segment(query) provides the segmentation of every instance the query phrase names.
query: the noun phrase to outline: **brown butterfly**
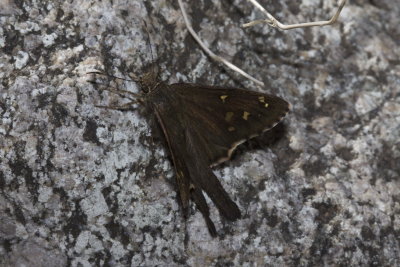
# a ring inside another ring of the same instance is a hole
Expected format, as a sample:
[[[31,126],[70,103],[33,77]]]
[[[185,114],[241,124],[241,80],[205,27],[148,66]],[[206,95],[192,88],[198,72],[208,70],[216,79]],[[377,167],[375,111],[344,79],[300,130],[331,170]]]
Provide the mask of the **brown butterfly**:
[[[189,200],[192,199],[204,217],[210,233],[214,238],[217,234],[215,226],[211,219],[208,205],[204,196],[204,192],[208,195],[224,218],[232,221],[240,218],[241,213],[237,205],[230,198],[210,168],[229,159],[237,146],[245,141],[270,129],[280,122],[289,110],[289,104],[284,100],[276,96],[241,89],[185,83],[167,84],[158,80],[154,73],[150,72],[137,80],[143,89],[141,95],[122,90],[122,92],[132,95],[152,113],[154,114],[164,134],[173,161],[183,214],[187,218],[189,206]],[[127,105],[116,107],[109,107],[115,109],[124,109],[136,100],[134,100]],[[115,93],[121,93],[121,90],[110,89]],[[90,72],[97,74],[103,74],[99,72]]]

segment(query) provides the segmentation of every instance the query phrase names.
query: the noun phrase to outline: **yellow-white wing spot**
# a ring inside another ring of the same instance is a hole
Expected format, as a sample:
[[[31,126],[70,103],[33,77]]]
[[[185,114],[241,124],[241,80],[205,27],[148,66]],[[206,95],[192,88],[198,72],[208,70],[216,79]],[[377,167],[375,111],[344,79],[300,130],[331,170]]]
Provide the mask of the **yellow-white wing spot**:
[[[232,126],[231,125],[228,129],[229,132],[235,131],[235,128]]]
[[[223,103],[225,103],[225,101],[228,96],[229,95],[221,95],[220,98]]]
[[[231,121],[234,114],[233,112],[227,112],[225,116],[225,120],[228,122],[230,122]]]
[[[265,97],[263,96],[259,96],[258,98],[259,102],[264,103],[265,103]]]
[[[264,107],[265,105],[265,108],[268,108],[269,104],[267,103],[265,103]]]
[[[245,111],[244,110],[242,118],[245,120],[248,120],[248,118],[250,114],[249,112]]]

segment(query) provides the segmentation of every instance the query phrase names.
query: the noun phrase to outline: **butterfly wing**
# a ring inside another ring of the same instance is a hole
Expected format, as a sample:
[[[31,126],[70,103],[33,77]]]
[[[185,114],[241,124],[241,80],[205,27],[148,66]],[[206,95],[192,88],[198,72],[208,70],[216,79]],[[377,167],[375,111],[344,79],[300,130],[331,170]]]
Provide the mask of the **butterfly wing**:
[[[163,110],[162,106],[154,105],[154,110],[158,121],[165,135],[174,164],[179,192],[184,214],[187,215],[189,201],[189,197],[191,197],[202,214],[207,224],[209,231],[212,236],[216,235],[215,227],[209,216],[209,208],[202,192],[204,190],[214,202],[221,213],[224,217],[230,220],[234,220],[240,217],[240,211],[236,204],[231,199],[207,164],[208,162],[197,144],[192,142],[196,133],[191,132],[187,121],[183,120],[174,120],[177,109],[177,105],[171,105],[167,108]]]
[[[165,114],[161,112],[161,110],[154,106],[154,110],[157,120],[163,131],[165,139],[166,139],[168,146],[174,165],[176,175],[176,179],[177,183],[184,216],[187,218],[190,195],[190,186],[189,173],[186,165],[184,161],[182,156],[180,156],[180,147],[185,144],[180,143],[182,140],[182,130],[177,127],[168,127],[167,122],[163,116]],[[175,140],[171,140],[172,137]]]
[[[153,95],[151,102],[156,115],[165,135],[174,163],[179,191],[184,213],[186,214],[190,197],[193,199],[205,219],[211,234],[216,235],[215,227],[209,216],[209,209],[202,191],[206,192],[224,217],[230,220],[234,220],[240,217],[240,211],[236,204],[232,201],[210,168],[210,165],[217,164],[228,159],[236,146],[247,139],[255,136],[273,127],[285,116],[289,109],[289,104],[279,97],[241,89],[214,87],[191,84],[174,84],[163,88]]]
[[[261,93],[252,91],[234,88],[226,88],[193,84],[182,83],[169,85],[173,90],[181,96],[183,107],[180,109],[185,111],[188,120],[192,122],[190,126],[193,131],[196,132],[197,140],[192,141],[196,143],[201,144],[204,156],[207,158],[207,164],[213,166],[229,159],[237,145],[270,129],[280,122],[289,110],[289,104],[284,100],[276,96]]]
[[[229,220],[235,220],[241,217],[239,208],[231,199],[220,183],[208,164],[208,161],[204,152],[204,141],[197,131],[188,124],[185,130],[186,156],[186,161],[191,167],[189,170],[191,181],[195,187],[205,191],[214,203],[222,215]]]

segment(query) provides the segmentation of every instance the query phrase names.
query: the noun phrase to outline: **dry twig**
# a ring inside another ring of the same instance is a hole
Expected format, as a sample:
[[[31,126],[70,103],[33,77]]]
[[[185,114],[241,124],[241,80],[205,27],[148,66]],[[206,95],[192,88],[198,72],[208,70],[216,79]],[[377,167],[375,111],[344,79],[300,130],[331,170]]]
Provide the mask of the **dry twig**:
[[[347,0],[340,0],[338,9],[334,15],[330,20],[326,21],[321,21],[302,23],[286,25],[281,23],[276,19],[267,11],[255,0],[248,0],[264,13],[268,18],[261,20],[257,20],[241,25],[244,27],[250,27],[260,23],[266,23],[274,27],[284,30],[316,26],[323,26],[330,25],[336,22],[338,18],[340,13],[344,6]],[[248,79],[256,83],[257,85],[264,86],[263,82],[256,79],[225,59],[215,54],[203,43],[199,37],[195,32],[192,27],[187,15],[186,11],[183,5],[182,0],[178,0],[179,5],[185,22],[186,27],[192,36],[206,53],[213,59],[218,62],[225,64],[226,66],[242,75]]]
[[[215,54],[210,50],[207,47],[201,40],[197,34],[196,34],[191,25],[187,17],[186,11],[185,10],[183,6],[182,0],[178,0],[183,16],[186,26],[188,30],[192,36],[207,54],[213,59],[218,62],[220,62],[224,64],[231,69],[235,71],[259,85],[264,86],[263,82],[256,79],[245,72],[238,67],[231,63],[225,59]]]
[[[267,19],[256,20],[242,25],[244,28],[253,26],[262,23],[266,23],[273,27],[275,27],[284,30],[292,29],[297,28],[301,28],[317,26],[323,26],[330,25],[336,22],[346,2],[346,0],[341,0],[339,4],[339,6],[336,12],[332,18],[330,20],[326,21],[321,21],[301,23],[285,25],[280,22],[275,18],[267,11],[255,0],[247,0],[249,1],[256,7],[264,13],[267,17]]]

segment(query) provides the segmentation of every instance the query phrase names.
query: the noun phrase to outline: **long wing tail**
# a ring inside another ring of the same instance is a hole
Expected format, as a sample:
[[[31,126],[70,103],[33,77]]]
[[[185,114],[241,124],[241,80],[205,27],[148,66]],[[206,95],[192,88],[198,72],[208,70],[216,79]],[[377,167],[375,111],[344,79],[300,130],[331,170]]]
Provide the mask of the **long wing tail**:
[[[193,139],[197,141],[202,139],[192,130],[189,127],[186,131],[186,142],[188,154],[186,159],[190,166],[189,170],[191,182],[195,185],[195,187],[205,191],[217,207],[222,215],[229,220],[233,221],[240,218],[241,214],[239,209],[235,202],[233,202],[217,178],[208,165],[206,157],[203,157],[201,149],[203,144],[199,143],[193,144]]]
[[[201,190],[197,188],[195,188],[191,190],[191,195],[193,200],[196,204],[197,208],[199,209],[203,216],[206,222],[209,231],[211,235],[211,236],[216,237],[217,235],[216,229],[214,224],[210,218],[210,214],[208,204],[207,206],[206,200]]]

